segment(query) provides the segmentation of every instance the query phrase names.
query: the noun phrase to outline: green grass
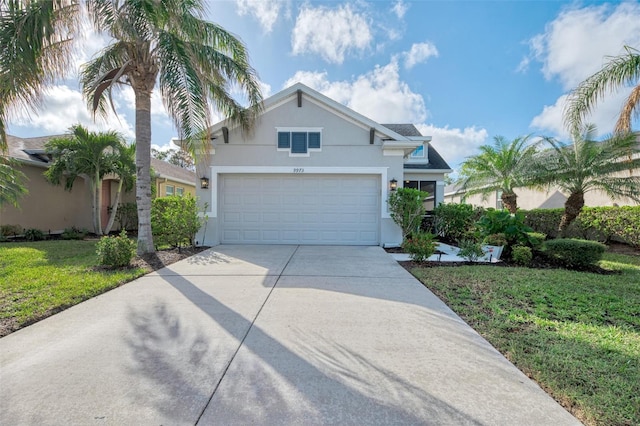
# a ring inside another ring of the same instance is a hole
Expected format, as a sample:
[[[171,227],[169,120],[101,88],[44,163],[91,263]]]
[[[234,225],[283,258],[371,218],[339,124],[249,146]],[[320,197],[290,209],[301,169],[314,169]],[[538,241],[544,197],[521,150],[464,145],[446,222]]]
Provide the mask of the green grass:
[[[518,367],[535,380],[548,392],[584,423],[590,425],[640,425],[640,257],[606,253],[600,264],[603,268],[621,271],[618,275],[600,275],[582,272],[487,266],[416,268],[411,272]]]
[[[100,270],[95,268],[98,264],[95,247],[96,241],[44,241],[28,243],[0,243],[0,336],[109,290],[144,274],[143,269]]]

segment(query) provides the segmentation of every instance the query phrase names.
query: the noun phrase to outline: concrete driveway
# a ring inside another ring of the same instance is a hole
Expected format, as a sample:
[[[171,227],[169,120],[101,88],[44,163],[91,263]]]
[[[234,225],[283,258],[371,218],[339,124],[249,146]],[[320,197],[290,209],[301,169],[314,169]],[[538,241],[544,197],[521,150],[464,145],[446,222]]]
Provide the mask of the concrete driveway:
[[[87,301],[0,340],[0,425],[71,425],[178,425],[315,424],[572,425],[580,423],[528,379],[379,247],[257,246],[219,246]]]

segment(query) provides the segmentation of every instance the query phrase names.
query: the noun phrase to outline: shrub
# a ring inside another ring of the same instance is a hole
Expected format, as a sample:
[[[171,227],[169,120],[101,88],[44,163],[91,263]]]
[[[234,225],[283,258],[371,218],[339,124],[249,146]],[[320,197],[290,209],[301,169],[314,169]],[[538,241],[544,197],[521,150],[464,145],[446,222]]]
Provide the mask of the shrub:
[[[388,199],[390,215],[396,224],[401,228],[403,241],[413,233],[418,231],[421,225],[422,219],[425,213],[424,200],[429,194],[416,189],[408,188],[399,188],[395,191],[392,191]]]
[[[569,267],[581,267],[593,264],[601,259],[606,247],[604,244],[598,242],[575,239],[557,239],[544,242],[544,251],[546,255],[557,259]]]
[[[107,236],[102,237],[98,242],[96,246],[100,264],[109,267],[124,267],[129,265],[136,252],[136,242],[128,238],[125,230],[122,230],[118,236],[111,237]]]
[[[158,245],[167,245],[178,248],[193,245],[195,240],[195,236],[201,225],[201,222],[198,216],[198,210],[196,199],[190,195],[184,196],[176,196],[161,197],[153,200],[151,215],[151,220],[152,232],[154,236],[154,242]]]
[[[122,230],[123,229],[129,231],[137,229],[138,222],[137,207],[136,203],[123,203],[118,206],[116,213],[115,221],[119,224],[119,229]]]
[[[531,263],[533,257],[531,248],[526,246],[517,245],[512,248],[511,256],[513,261],[518,265],[527,266]]]
[[[504,234],[508,246],[528,241],[526,232],[533,230],[524,223],[524,213],[520,212],[513,214],[506,210],[487,210],[477,223],[481,236],[486,236],[494,234]]]
[[[463,258],[469,262],[477,262],[479,258],[483,257],[485,254],[483,250],[482,246],[479,242],[472,240],[468,239],[464,239],[459,242],[459,249],[458,256]]]
[[[622,207],[606,207],[584,208],[579,217],[585,228],[589,229],[598,234],[602,240],[608,241],[614,238],[620,239],[636,247],[640,247],[640,206],[626,206]]]
[[[494,233],[496,234],[491,234],[486,236],[483,241],[483,243],[487,245],[498,246],[505,246],[507,245],[507,241],[506,237],[504,233]]]
[[[32,229],[28,229],[24,232],[24,236],[27,241],[40,241],[45,239],[46,238],[44,232],[36,228],[30,228]]]
[[[87,235],[88,231],[85,229],[79,229],[74,226],[70,228],[66,228],[61,235],[62,240],[82,240]]]
[[[7,237],[12,236],[14,237],[22,233],[22,227],[19,225],[1,225],[0,228],[0,237]]]
[[[434,210],[436,234],[445,240],[451,242],[455,242],[463,239],[470,232],[475,232],[475,223],[481,216],[484,211],[484,208],[475,208],[469,204],[447,203],[449,204],[440,203]]]
[[[525,224],[531,227],[534,231],[545,234],[549,238],[557,238],[561,236],[558,229],[564,211],[563,207],[555,209],[536,209],[525,212]],[[582,221],[590,208],[583,208],[582,212],[569,226],[564,233],[564,238],[574,238],[601,241],[605,241],[606,237],[595,227]]]
[[[410,255],[411,259],[418,262],[425,261],[432,255],[435,253],[436,249],[435,235],[427,232],[419,232],[414,234],[403,243],[403,249]]]
[[[529,245],[533,250],[539,250],[541,249],[543,244],[546,239],[546,235],[542,233],[536,232],[528,232],[526,233]]]

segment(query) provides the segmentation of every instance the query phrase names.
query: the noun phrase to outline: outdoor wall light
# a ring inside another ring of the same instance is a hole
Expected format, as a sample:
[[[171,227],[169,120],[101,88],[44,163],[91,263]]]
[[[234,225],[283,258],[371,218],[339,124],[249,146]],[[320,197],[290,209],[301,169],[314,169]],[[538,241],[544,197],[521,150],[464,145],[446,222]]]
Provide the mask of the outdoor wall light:
[[[394,179],[390,180],[390,189],[391,191],[395,191],[397,188],[397,181],[394,177]]]
[[[200,180],[202,190],[203,189],[208,189],[209,187],[209,179],[206,177],[202,177]]]

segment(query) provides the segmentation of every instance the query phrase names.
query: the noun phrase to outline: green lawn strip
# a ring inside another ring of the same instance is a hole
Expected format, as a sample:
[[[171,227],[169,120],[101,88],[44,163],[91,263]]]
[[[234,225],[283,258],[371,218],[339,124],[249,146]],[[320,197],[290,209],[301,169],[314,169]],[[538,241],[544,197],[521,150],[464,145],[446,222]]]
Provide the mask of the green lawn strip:
[[[99,264],[95,251],[95,241],[44,241],[28,243],[10,243],[0,244],[0,320],[11,319],[15,326],[22,327],[58,311],[81,302],[120,285],[144,274],[143,269],[104,270],[94,269]]]
[[[618,275],[601,275],[561,270],[545,270],[483,266],[416,268],[412,271],[422,282],[523,371],[531,377],[582,421],[589,425],[623,425],[640,424],[640,257],[606,254],[600,266],[623,271]]]

